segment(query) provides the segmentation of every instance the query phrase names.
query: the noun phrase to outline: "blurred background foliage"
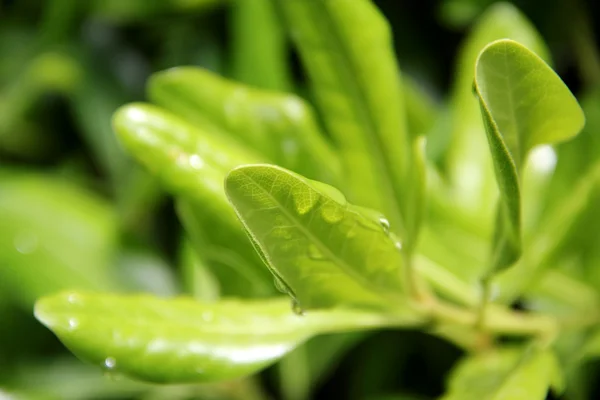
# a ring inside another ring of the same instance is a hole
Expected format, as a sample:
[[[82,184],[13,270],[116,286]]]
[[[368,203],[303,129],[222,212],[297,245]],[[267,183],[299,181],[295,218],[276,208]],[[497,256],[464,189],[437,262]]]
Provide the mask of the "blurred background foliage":
[[[428,399],[442,394],[446,374],[462,353],[457,348],[424,333],[405,331],[345,335],[343,339],[320,338],[305,345],[254,379],[214,385],[160,387],[103,375],[73,358],[50,332],[34,320],[31,310],[35,298],[65,288],[151,292],[160,295],[187,293],[209,299],[220,294],[214,279],[194,256],[175,214],[173,202],[149,175],[124,155],[113,134],[109,119],[116,108],[126,102],[145,99],[144,85],[151,73],[179,65],[197,65],[256,87],[294,92],[311,100],[302,71],[269,0],[0,0],[0,399],[103,399],[107,398],[180,399],[252,399],[271,398]],[[459,47],[474,22],[494,0],[397,1],[379,0],[375,2],[392,24],[398,58],[406,80],[405,94],[412,129],[429,135],[428,156],[443,169],[442,154],[449,138],[444,123],[445,100],[450,96]],[[559,164],[548,193],[571,192],[570,183],[599,157],[600,101],[600,62],[597,45],[600,32],[600,3],[590,0],[513,1],[537,28],[548,44],[555,69],[581,101],[589,122],[580,138],[558,149],[559,157],[570,161]],[[599,247],[588,221],[599,218],[595,209],[582,214],[572,236],[586,261],[574,270],[567,243],[552,256],[569,274],[600,286]],[[600,392],[597,382],[600,364],[589,362],[569,399],[599,398]],[[584,192],[596,199],[600,196],[595,186]],[[565,196],[549,196],[544,207],[553,208],[553,199]],[[307,363],[310,352],[324,355]]]

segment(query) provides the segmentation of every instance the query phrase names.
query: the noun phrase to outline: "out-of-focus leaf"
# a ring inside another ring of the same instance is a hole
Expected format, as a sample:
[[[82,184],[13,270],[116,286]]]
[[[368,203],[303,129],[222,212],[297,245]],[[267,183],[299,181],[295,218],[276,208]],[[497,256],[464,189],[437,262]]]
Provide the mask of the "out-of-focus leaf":
[[[478,102],[472,91],[474,75],[474,66],[479,53],[489,43],[497,39],[509,38],[520,42],[545,60],[549,60],[547,48],[539,34],[522,13],[511,4],[501,2],[493,5],[483,14],[463,44],[458,56],[451,99],[451,140],[446,157],[447,174],[453,189],[450,193],[464,213],[478,224],[492,226],[494,210],[490,205],[497,200],[497,188],[495,184],[493,167],[486,140],[484,127]]]
[[[408,76],[403,79],[403,91],[405,103],[407,123],[409,132],[414,136],[427,135],[433,128],[441,114],[441,106],[437,101],[420,83]]]
[[[592,320],[595,318],[599,318],[598,311],[600,307],[600,299],[595,288],[559,270],[560,264],[556,264],[557,269],[552,269],[545,272],[544,275],[523,294],[523,300],[529,310],[540,312],[557,316],[568,321],[579,318]]]
[[[511,265],[520,257],[522,249],[521,216],[520,171],[529,151],[537,145],[560,142],[572,138],[583,128],[585,117],[575,98],[560,78],[544,61],[522,45],[509,39],[503,39],[487,45],[477,58],[475,72],[475,89],[479,98],[501,197],[501,203],[498,215],[498,226],[493,248],[492,265],[494,271],[504,269]]]
[[[64,53],[47,51],[29,60],[25,67],[21,66],[19,71],[12,71],[13,77],[2,89],[0,96],[0,115],[4,116],[0,120],[0,149],[19,154],[43,154],[48,148],[52,148],[53,143],[38,129],[27,121],[26,114],[43,94],[48,92],[67,93],[71,92],[80,82],[81,74],[79,67],[73,58]]]
[[[495,281],[499,287],[499,298],[506,303],[514,300],[531,285],[536,283],[540,277],[557,259],[562,250],[570,245],[570,239],[574,233],[574,229],[590,208],[594,206],[594,193],[597,192],[600,181],[600,162],[579,179],[563,202],[546,212],[548,217],[543,220],[537,228],[535,234],[527,245],[523,261],[516,266],[501,273],[496,277]]]
[[[41,299],[36,305],[35,314],[38,319],[55,332],[65,345],[81,358],[103,367],[107,371],[149,381],[164,382],[206,382],[230,379],[250,374],[272,363],[314,334],[365,329],[383,326],[401,325],[407,321],[395,316],[341,309],[313,311],[303,316],[296,315],[290,310],[289,299],[278,299],[249,301],[225,300],[215,303],[203,303],[187,298],[162,299],[145,296],[123,296],[68,292]]]
[[[84,139],[94,154],[95,159],[111,180],[112,190],[116,198],[123,223],[127,228],[142,231],[147,227],[149,215],[162,199],[162,193],[154,179],[131,162],[119,144],[114,134],[111,124],[112,114],[127,100],[124,92],[111,77],[101,73],[91,65],[90,59],[81,62],[87,67],[85,71],[86,75],[82,82],[72,94],[70,105]]]
[[[218,215],[205,214],[204,208],[180,197],[176,202],[176,208],[177,214],[190,238],[193,248],[198,256],[206,263],[212,273],[217,278],[220,296],[262,297],[273,294],[275,290],[272,277],[247,237],[241,226],[224,230],[216,230],[220,223]]]
[[[288,64],[289,54],[288,44],[283,27],[277,15],[274,4],[271,0],[233,1],[230,12],[230,19],[232,42],[232,63],[233,67],[232,74],[236,80],[247,84],[265,89],[286,91],[291,89],[290,76],[290,70]]]
[[[521,400],[542,400],[546,399],[549,388],[556,385],[561,388],[556,376],[557,361],[554,355],[549,351],[532,348],[526,350],[506,348],[468,357],[459,364],[451,374],[449,380],[447,393],[441,399],[446,400]]]
[[[478,287],[467,283],[456,276],[446,268],[421,255],[417,255],[413,261],[416,271],[427,280],[432,287],[442,296],[455,302],[472,308],[478,304],[479,298]]]
[[[39,297],[59,290],[70,289],[97,290],[114,290],[120,287],[116,282],[112,267],[117,241],[118,227],[114,212],[106,202],[80,188],[48,175],[38,175],[30,173],[2,171],[0,177],[0,278],[3,288],[26,306],[30,306]]]
[[[285,15],[288,29],[300,52],[301,57],[311,79],[315,95],[327,127],[339,146],[345,174],[352,186],[348,197],[357,204],[382,211],[391,221],[393,230],[401,235],[407,250],[411,250],[416,239],[423,204],[424,174],[420,165],[422,149],[414,143],[416,139],[408,133],[399,72],[391,43],[390,27],[371,1],[363,0],[326,0],[322,1],[278,0]]]
[[[468,25],[480,14],[483,9],[491,4],[494,0],[444,0],[440,3],[439,10],[439,14],[442,21],[446,24],[453,28],[462,28]]]
[[[99,398],[108,399],[118,399],[127,396],[141,395],[149,392],[154,388],[149,384],[123,379],[116,380],[108,379],[100,374],[95,367],[82,363],[74,357],[55,358],[50,362],[41,362],[22,364],[13,368],[9,377],[10,387],[17,388],[23,393],[24,398],[33,400],[37,399],[44,400],[79,400]]]
[[[171,266],[158,254],[149,249],[141,248],[126,247],[122,249],[116,262],[118,269],[118,273],[121,281],[126,282],[128,292],[140,292],[151,293],[160,296],[171,296],[175,295],[181,291],[180,287],[173,273]]]
[[[265,262],[282,287],[301,308],[309,309],[342,305],[350,305],[394,309],[405,312],[403,305],[406,301],[405,286],[403,280],[403,257],[400,252],[401,244],[389,230],[389,223],[381,214],[349,204],[342,193],[328,185],[308,179],[277,166],[267,165],[245,165],[232,170],[227,177],[225,186],[227,195]]]
[[[123,22],[141,20],[149,18],[157,17],[165,13],[184,12],[201,12],[229,2],[229,0],[129,0],[125,1],[115,0],[91,0],[89,6],[91,12],[103,18]]]
[[[340,181],[339,161],[337,156],[321,134],[310,106],[297,96],[293,95],[261,90],[227,80],[206,70],[190,67],[183,67],[169,70],[153,75],[148,86],[150,98],[155,102],[192,122],[214,136],[233,136],[263,155],[265,159],[313,178],[333,182]]]
[[[309,399],[314,390],[319,386],[336,367],[340,360],[347,351],[365,336],[365,332],[354,332],[342,334],[321,336],[313,338],[302,346],[297,348],[281,360],[278,364],[281,390],[286,400],[298,400]]]
[[[217,213],[222,220],[221,225],[227,225],[229,221],[235,221],[235,217],[226,200],[222,187],[223,178],[228,170],[240,164],[249,163],[259,158],[229,139],[210,135],[165,110],[147,104],[131,104],[118,109],[113,118],[113,126],[119,138],[129,152],[159,179],[164,186],[173,194],[190,199],[207,207],[207,211]]]
[[[220,290],[219,283],[207,264],[207,261],[200,256],[198,252],[194,251],[193,246],[189,239],[185,238],[182,242],[180,253],[180,262],[182,279],[185,290],[188,294],[200,300],[206,301],[217,300],[220,296]]]
[[[113,121],[115,129],[128,151],[148,169],[177,199],[177,211],[199,254],[210,263],[212,271],[219,277],[222,284],[231,285],[235,290],[231,292],[221,285],[222,295],[266,295],[273,289],[270,275],[256,254],[224,193],[223,182],[228,171],[238,165],[261,159],[227,137],[215,136],[197,128],[165,110],[150,105],[132,104],[121,108],[115,115]]]
[[[102,74],[98,73],[92,68],[86,68],[84,78],[72,94],[70,104],[84,139],[93,151],[97,161],[113,181],[122,180],[127,177],[126,173],[131,164],[115,138],[111,125],[111,116],[126,99],[124,94],[115,83]]]

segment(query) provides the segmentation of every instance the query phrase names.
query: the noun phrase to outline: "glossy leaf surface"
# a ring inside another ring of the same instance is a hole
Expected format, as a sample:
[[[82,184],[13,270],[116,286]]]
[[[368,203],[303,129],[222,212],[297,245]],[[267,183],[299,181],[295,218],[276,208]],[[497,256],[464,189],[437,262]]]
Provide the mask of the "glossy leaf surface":
[[[440,400],[545,400],[550,386],[557,384],[557,362],[553,354],[547,351],[532,349],[527,350],[506,348],[468,357],[462,361],[449,377],[448,393]]]
[[[401,245],[389,230],[389,222],[378,213],[349,204],[341,192],[330,186],[310,180],[280,167],[269,165],[246,165],[232,170],[226,180],[227,195],[274,276],[301,307],[307,309],[336,306],[341,304],[377,307],[396,307],[404,301],[403,258],[399,250]]]
[[[495,269],[501,269],[509,266],[519,258],[521,251],[521,200],[519,174],[528,152],[536,145],[563,141],[573,137],[582,129],[584,122],[583,113],[576,100],[564,83],[544,61],[522,45],[512,40],[504,39],[490,44],[481,52],[476,62],[475,79],[475,89],[479,98],[501,197],[501,207],[499,213],[499,226],[492,263]]]
[[[549,61],[548,49],[534,25],[511,3],[498,2],[489,7],[477,22],[462,45],[458,57],[454,78],[451,101],[451,125],[450,144],[445,155],[447,171],[453,188],[452,194],[466,214],[470,216],[477,224],[490,226],[493,221],[493,208],[488,206],[497,200],[497,189],[494,179],[493,167],[488,147],[477,98],[473,95],[474,65],[481,50],[489,43],[499,39],[508,38],[518,41],[547,61]]]
[[[391,221],[393,230],[401,234],[408,248],[415,238],[419,223],[423,178],[418,167],[419,157],[412,138],[407,131],[400,77],[391,42],[390,31],[387,22],[372,3],[366,0],[326,0],[322,1],[280,0],[278,2],[284,13],[289,31],[300,52],[301,57],[311,79],[315,95],[327,127],[339,146],[345,173],[352,185],[349,197],[355,203],[384,212]]]
[[[223,300],[216,303],[201,303],[189,298],[162,299],[143,295],[127,296],[66,292],[39,300],[34,311],[37,318],[56,333],[66,346],[83,359],[102,367],[110,373],[122,374],[139,379],[158,382],[205,382],[235,378],[250,374],[274,362],[309,337],[322,333],[371,328],[399,323],[392,318],[381,315],[341,309],[309,312],[302,317],[291,312],[289,299],[277,299],[254,301]]]
[[[150,98],[155,102],[190,121],[213,136],[233,137],[253,149],[267,160],[315,178],[334,182],[339,179],[339,162],[337,156],[321,134],[311,108],[300,98],[294,95],[258,89],[239,83],[230,81],[203,69],[191,67],[181,67],[154,74],[148,86]]]
[[[242,226],[237,219],[224,193],[223,182],[228,171],[238,165],[261,159],[227,137],[215,136],[197,128],[174,115],[152,105],[134,104],[120,108],[113,120],[115,130],[129,152],[160,180],[164,187],[177,197],[177,211],[199,254],[213,266],[212,270],[222,279],[236,289],[232,292],[223,288],[223,295],[264,295],[273,289],[270,277],[248,240]]]

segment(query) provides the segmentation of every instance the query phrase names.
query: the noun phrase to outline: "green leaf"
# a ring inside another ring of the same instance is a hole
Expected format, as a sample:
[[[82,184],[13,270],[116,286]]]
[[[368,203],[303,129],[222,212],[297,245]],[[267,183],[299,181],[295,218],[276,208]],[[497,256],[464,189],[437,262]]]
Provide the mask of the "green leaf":
[[[291,80],[288,58],[289,50],[282,23],[278,18],[273,2],[269,0],[253,0],[251,1],[236,1],[232,4],[230,13],[233,77],[238,81],[261,88],[276,90],[290,90]]]
[[[448,391],[440,400],[542,400],[546,399],[549,387],[557,384],[556,377],[557,360],[551,352],[532,348],[527,349],[506,348],[471,356],[462,361],[454,370],[449,378]]]
[[[421,83],[406,75],[403,82],[403,93],[405,101],[407,124],[410,133],[414,136],[426,136],[436,124],[438,118],[441,114],[441,105],[438,101]]]
[[[181,12],[201,12],[229,2],[226,0],[129,0],[124,2],[119,0],[92,0],[89,5],[91,12],[103,18],[116,21],[123,22],[141,20],[149,18],[158,17],[164,13]]]
[[[370,0],[324,0],[320,1],[280,0],[278,2],[284,13],[289,31],[299,50],[304,64],[311,79],[317,102],[327,127],[340,149],[345,174],[352,185],[349,197],[355,203],[381,211],[389,218],[393,229],[402,236],[407,250],[411,249],[416,237],[421,216],[424,176],[419,166],[422,149],[415,145],[407,130],[400,77],[391,42],[390,26]]]
[[[339,309],[310,312],[303,316],[295,315],[290,309],[289,299],[277,299],[249,301],[223,300],[217,303],[203,303],[187,298],[162,299],[144,295],[128,296],[68,292],[41,299],[35,306],[35,316],[45,325],[55,332],[62,342],[79,357],[103,368],[109,372],[149,381],[162,382],[206,382],[232,379],[253,373],[269,365],[315,334],[373,328],[401,323],[401,321],[385,315]]]
[[[258,89],[222,78],[206,70],[192,67],[181,67],[161,72],[153,75],[148,85],[149,97],[155,102],[190,121],[213,136],[233,136],[263,156],[266,160],[307,175],[312,178],[333,182],[340,181],[339,159],[321,133],[310,106],[297,96]]]
[[[194,251],[191,241],[185,237],[181,245],[179,257],[182,279],[186,293],[197,299],[205,301],[210,301],[217,300],[220,296],[220,286],[218,280],[211,271],[207,260],[199,256],[198,252]]]
[[[21,172],[0,171],[0,278],[3,290],[29,308],[38,297],[64,289],[101,290],[116,290],[121,287],[116,281],[111,265],[114,260],[118,235],[118,227],[115,213],[106,202],[81,188],[53,176]]]
[[[276,279],[281,281],[293,299],[306,309],[344,305],[395,308],[406,301],[403,278],[403,257],[399,250],[401,244],[389,230],[389,223],[381,214],[349,204],[341,192],[332,187],[316,181],[312,181],[280,167],[269,165],[247,165],[236,168],[228,175],[225,185],[227,195]]]
[[[576,100],[564,83],[544,61],[522,45],[512,40],[503,39],[487,45],[477,58],[475,70],[475,90],[479,98],[501,197],[497,233],[492,264],[495,270],[503,269],[511,265],[521,256],[521,202],[519,174],[529,151],[537,145],[555,143],[572,138],[582,129],[585,120],[583,113]]]
[[[231,292],[224,286],[221,294],[252,296],[269,294],[273,289],[270,275],[257,256],[234,212],[228,202],[223,189],[223,182],[228,171],[237,165],[254,162],[260,158],[227,137],[215,136],[197,128],[169,112],[153,106],[141,104],[132,104],[123,107],[117,111],[113,119],[114,128],[128,151],[150,171],[176,198],[177,211],[200,256],[209,262],[212,271],[219,277],[221,282],[234,287]]]
[[[280,385],[284,400],[295,400],[310,399],[313,391],[319,387],[337,367],[346,353],[366,336],[366,332],[350,332],[345,334],[326,335],[313,338],[303,345],[297,348],[278,363]]]
[[[499,288],[499,298],[506,303],[512,302],[532,285],[540,283],[548,269],[556,265],[560,258],[561,251],[572,251],[573,246],[578,245],[572,241],[577,240],[576,229],[579,224],[584,224],[586,231],[589,227],[589,211],[595,208],[595,198],[600,182],[600,161],[588,169],[587,173],[581,176],[577,182],[571,181],[570,192],[563,198],[562,202],[547,210],[545,219],[537,225],[535,235],[529,240],[521,263],[512,268],[502,272],[495,277],[495,282]],[[564,281],[557,295],[566,290],[568,286]]]
[[[458,57],[453,84],[451,102],[451,124],[450,143],[447,151],[445,164],[449,180],[453,189],[450,194],[463,213],[475,224],[488,227],[488,231],[492,230],[494,210],[490,205],[497,200],[497,188],[495,183],[493,166],[484,132],[479,104],[473,93],[474,65],[481,50],[490,42],[505,38],[509,38],[518,41],[547,61],[549,60],[547,47],[531,22],[513,4],[498,2],[489,7],[476,24],[461,47]]]
[[[205,213],[206,208],[181,198],[176,200],[176,212],[190,238],[197,256],[204,260],[210,271],[218,279],[220,296],[258,297],[271,296],[275,290],[272,276],[255,250],[239,221],[237,226],[225,229],[218,229],[220,222],[220,215]]]

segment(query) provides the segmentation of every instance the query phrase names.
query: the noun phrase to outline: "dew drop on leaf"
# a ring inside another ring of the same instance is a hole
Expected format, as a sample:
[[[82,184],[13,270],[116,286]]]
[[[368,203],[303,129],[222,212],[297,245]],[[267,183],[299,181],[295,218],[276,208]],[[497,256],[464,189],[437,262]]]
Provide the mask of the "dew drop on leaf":
[[[297,299],[293,298],[292,301],[291,305],[293,313],[299,316],[303,316],[305,312],[301,306]]]
[[[37,250],[38,244],[38,238],[35,234],[26,232],[20,232],[15,236],[14,240],[14,244],[15,248],[19,253],[24,254],[30,254]]]
[[[104,361],[104,367],[110,370],[115,368],[116,366],[116,359],[112,357],[107,357]]]
[[[74,318],[70,318],[68,322],[70,331],[71,330],[75,329],[79,326],[79,322],[78,320]]]
[[[390,232],[390,224],[388,220],[384,217],[380,217],[379,220],[379,222],[384,232],[387,234]]]
[[[201,315],[202,320],[206,322],[210,322],[212,321],[214,316],[212,312],[208,311],[203,311]]]

